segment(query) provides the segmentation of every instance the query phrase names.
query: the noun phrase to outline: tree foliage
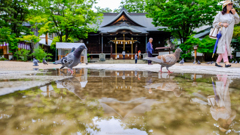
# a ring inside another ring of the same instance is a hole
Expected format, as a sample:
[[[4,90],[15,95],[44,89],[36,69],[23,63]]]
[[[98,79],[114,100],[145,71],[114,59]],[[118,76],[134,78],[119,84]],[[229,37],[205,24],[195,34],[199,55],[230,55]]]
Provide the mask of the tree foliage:
[[[56,49],[56,42],[60,42],[60,39],[58,35],[56,38],[55,36],[50,47],[53,51],[54,50]],[[65,39],[66,39],[64,34],[63,39],[62,43],[63,42],[74,42],[73,38],[69,37],[66,41]]]
[[[194,35],[190,35],[192,36],[189,36],[187,40],[182,45],[181,43],[180,47],[183,51],[181,57],[186,59],[190,59],[192,58],[191,53],[193,50],[194,46],[198,46],[197,52],[205,54],[208,53],[213,53],[213,51],[215,44],[216,40],[214,39],[212,39],[207,36],[205,37],[201,40],[199,38],[195,38]]]
[[[43,58],[45,58],[45,60],[51,59],[51,57],[49,57],[53,55],[50,53],[46,53],[42,48],[38,47],[39,48],[35,48],[33,53],[31,55],[35,57],[35,58],[41,62],[43,61]]]
[[[204,25],[211,25],[215,15],[217,14],[217,11],[220,11],[221,6],[218,6],[218,0],[194,0],[196,1],[188,0],[146,0],[146,11],[148,12],[147,17],[152,18],[153,18],[153,22],[152,22],[156,27],[159,26],[166,26],[166,28],[162,28],[161,30],[173,33],[178,37],[174,37],[181,39],[181,43],[184,43],[187,39],[188,36],[194,33],[194,29],[200,27]]]
[[[124,6],[125,9],[127,9],[129,13],[144,13],[146,12],[145,9],[146,4],[145,0],[124,0],[126,1],[122,1],[120,6],[119,9]]]
[[[31,29],[25,26],[26,22],[27,22],[27,18],[30,13],[30,8],[34,1],[35,0],[1,0],[0,5],[0,10],[1,14],[0,15],[0,38],[1,42],[8,42],[9,44],[10,51],[14,53],[17,51],[18,45],[18,40],[17,38],[21,37],[21,36],[30,34],[31,30]]]
[[[108,8],[95,7],[95,9],[96,9],[98,13],[112,13],[113,12],[112,9],[111,9],[107,7]]]
[[[57,33],[61,43],[63,40],[63,36],[66,35],[64,40],[66,40],[70,37],[79,38],[77,39],[87,38],[89,32],[96,32],[98,27],[98,25],[94,25],[101,21],[100,20],[102,15],[101,13],[96,13],[91,9],[94,3],[96,3],[96,0],[63,0],[65,1],[57,0],[39,0],[35,3],[38,5],[34,6],[34,10],[38,11],[35,15],[30,17],[29,19],[31,24],[36,26],[34,27],[36,27],[40,28],[39,32],[40,36],[41,34],[50,33]],[[95,26],[97,27],[92,27]],[[77,32],[80,31],[82,32]]]

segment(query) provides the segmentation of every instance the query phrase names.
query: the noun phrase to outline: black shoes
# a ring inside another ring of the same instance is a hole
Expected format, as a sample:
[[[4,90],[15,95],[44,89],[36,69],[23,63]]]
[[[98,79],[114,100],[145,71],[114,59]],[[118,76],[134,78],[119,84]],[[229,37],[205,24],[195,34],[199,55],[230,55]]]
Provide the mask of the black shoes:
[[[225,66],[226,68],[231,67],[230,63],[229,65],[224,64],[226,65]],[[219,67],[223,67],[222,66],[217,64],[216,62],[215,65],[215,66]]]
[[[230,65],[226,65],[225,63],[225,67],[227,68],[232,66]]]
[[[215,66],[219,67],[223,67],[222,66],[217,64],[216,62],[215,65]],[[225,66],[226,66],[226,65],[225,64]]]

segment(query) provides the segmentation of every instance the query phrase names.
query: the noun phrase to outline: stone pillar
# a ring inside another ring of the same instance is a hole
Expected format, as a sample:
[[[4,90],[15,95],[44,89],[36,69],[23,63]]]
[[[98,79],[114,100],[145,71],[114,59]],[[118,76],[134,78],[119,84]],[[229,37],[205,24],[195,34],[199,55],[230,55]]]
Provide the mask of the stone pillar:
[[[84,49],[84,63],[87,64],[88,64],[87,53],[87,49]]]

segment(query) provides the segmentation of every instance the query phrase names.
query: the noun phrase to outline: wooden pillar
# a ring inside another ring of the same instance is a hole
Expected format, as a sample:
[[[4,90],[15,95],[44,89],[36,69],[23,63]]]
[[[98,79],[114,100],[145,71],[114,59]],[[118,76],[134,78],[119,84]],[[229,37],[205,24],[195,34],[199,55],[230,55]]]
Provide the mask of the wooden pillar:
[[[147,54],[147,35],[146,33],[146,37],[145,46],[145,51]]]
[[[123,51],[125,51],[125,34],[123,34]]]
[[[112,57],[112,42],[111,44],[111,52],[110,59],[114,59]]]
[[[115,71],[115,82],[116,88],[118,86],[117,81],[117,71]]]
[[[117,39],[116,36],[114,41],[115,45],[115,58],[113,59],[117,59]]]
[[[48,45],[48,33],[46,33],[45,38],[45,44]]]
[[[115,43],[115,59],[117,59],[117,43]]]
[[[133,38],[131,38],[131,56],[132,54],[131,59],[133,59]]]
[[[135,48],[135,53],[138,53],[137,48],[137,42]]]
[[[103,34],[101,34],[101,53],[103,53]]]
[[[194,47],[194,61],[196,64],[197,52],[197,48],[199,47],[195,46]]]
[[[7,46],[2,46],[3,48],[3,54],[7,54]]]

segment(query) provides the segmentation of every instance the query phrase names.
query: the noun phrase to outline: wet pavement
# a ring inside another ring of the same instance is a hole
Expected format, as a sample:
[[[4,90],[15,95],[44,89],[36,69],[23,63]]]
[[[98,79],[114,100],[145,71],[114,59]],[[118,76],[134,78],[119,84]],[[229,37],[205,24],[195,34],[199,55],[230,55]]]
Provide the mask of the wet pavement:
[[[100,135],[123,135],[128,134],[143,135],[147,134],[152,135],[206,135],[229,134],[238,135],[240,132],[240,83],[240,76],[219,74],[212,75],[206,74],[181,74],[175,73],[171,74],[163,73],[163,74],[147,71],[127,71],[87,69],[84,68],[75,70],[74,76],[70,76],[66,69],[62,70],[55,69],[47,70],[42,70],[24,75],[17,79],[12,77],[4,78],[0,78],[0,134],[42,134],[46,135],[53,134],[60,135],[58,134],[83,135],[87,134]]]

